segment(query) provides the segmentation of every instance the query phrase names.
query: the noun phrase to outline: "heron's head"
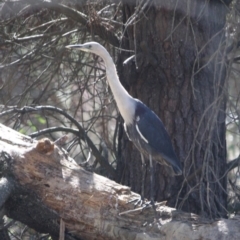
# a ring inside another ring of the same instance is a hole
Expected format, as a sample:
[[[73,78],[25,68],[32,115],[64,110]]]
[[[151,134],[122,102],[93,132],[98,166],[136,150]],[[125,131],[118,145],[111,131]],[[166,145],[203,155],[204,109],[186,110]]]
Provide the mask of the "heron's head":
[[[99,43],[95,42],[86,42],[88,43],[81,44],[71,45],[67,45],[66,48],[71,49],[75,49],[83,51],[88,52],[94,53],[98,55],[101,55],[102,50],[104,49]]]

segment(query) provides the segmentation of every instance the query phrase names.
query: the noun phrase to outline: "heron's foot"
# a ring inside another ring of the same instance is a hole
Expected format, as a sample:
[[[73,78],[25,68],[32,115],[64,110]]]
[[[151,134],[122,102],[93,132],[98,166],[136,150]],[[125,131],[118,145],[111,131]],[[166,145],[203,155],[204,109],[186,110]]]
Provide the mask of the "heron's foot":
[[[127,202],[130,203],[134,203],[134,208],[138,207],[142,207],[145,206],[146,203],[144,202],[146,202],[143,197],[138,197],[140,198],[135,198]]]
[[[127,202],[130,203],[134,203],[134,207],[141,205],[140,206],[142,205],[144,200],[143,201],[142,197],[138,197],[140,198],[135,198]]]
[[[143,209],[147,208],[151,206],[152,206],[155,211],[156,211],[155,202],[152,200],[149,201],[149,200],[144,199],[141,197],[137,198],[136,198],[130,201],[127,202],[130,203],[134,203],[134,208],[141,207]]]
[[[124,215],[136,212],[142,211],[147,208],[152,208],[154,210],[155,218],[158,219],[158,214],[157,214],[155,202],[153,201],[142,200],[142,198],[136,198],[132,200],[127,202],[127,203],[131,203],[136,202],[134,205],[134,209],[129,210],[119,213],[119,215]],[[135,207],[138,206],[138,208]]]
[[[144,208],[152,207],[154,210],[155,212],[156,210],[156,208],[154,200],[151,199],[150,201],[146,200],[143,202],[141,206]]]

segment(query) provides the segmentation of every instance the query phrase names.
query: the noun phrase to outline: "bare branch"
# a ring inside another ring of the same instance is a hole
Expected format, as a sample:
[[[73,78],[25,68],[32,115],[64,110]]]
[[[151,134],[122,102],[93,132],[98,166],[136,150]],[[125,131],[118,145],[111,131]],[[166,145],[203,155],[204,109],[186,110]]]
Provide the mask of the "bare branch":
[[[0,117],[8,114],[15,113],[15,112],[23,114],[31,112],[42,111],[46,110],[51,111],[57,112],[64,116],[68,119],[73,123],[75,124],[75,125],[78,129],[78,135],[82,140],[86,141],[88,145],[91,149],[93,154],[99,162],[107,171],[112,177],[115,177],[115,171],[113,168],[100,153],[92,141],[88,136],[85,131],[79,123],[70,115],[61,109],[56,107],[48,106],[40,106],[34,107],[26,106],[22,108],[14,108],[1,113],[0,116]]]
[[[62,13],[70,19],[71,19],[86,26],[89,31],[93,32],[98,35],[98,36],[104,40],[107,40],[111,45],[119,47],[119,40],[117,36],[114,31],[107,29],[103,24],[102,26],[102,21],[95,21],[89,20],[88,16],[81,12],[65,5],[58,3],[46,2],[42,2],[44,3],[36,4],[36,5],[42,8],[46,7],[53,10],[57,11],[58,13]]]
[[[240,154],[237,158],[231,161],[227,164],[227,172],[231,171],[233,169],[240,166]]]

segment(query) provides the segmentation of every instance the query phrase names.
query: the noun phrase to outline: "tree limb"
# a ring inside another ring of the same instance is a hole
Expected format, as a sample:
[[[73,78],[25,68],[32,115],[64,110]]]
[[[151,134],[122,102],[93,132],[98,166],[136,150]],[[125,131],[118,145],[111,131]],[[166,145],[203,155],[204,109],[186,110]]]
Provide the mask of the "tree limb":
[[[172,208],[167,207],[164,203],[156,203],[157,211],[156,215],[150,206],[144,209],[141,207],[134,209],[134,204],[128,202],[140,196],[138,194],[131,192],[129,188],[118,184],[108,179],[93,173],[86,171],[80,167],[68,156],[61,151],[52,143],[54,147],[51,153],[41,146],[48,143],[49,140],[37,141],[16,132],[0,124],[0,153],[4,152],[7,153],[9,164],[9,171],[19,186],[15,192],[14,196],[11,195],[5,203],[6,214],[12,218],[30,224],[33,228],[56,235],[59,231],[61,219],[64,221],[67,232],[72,234],[79,239],[138,239],[176,239],[180,240],[185,239],[215,239],[220,238],[228,240],[236,239],[240,239],[239,226],[240,218],[228,219],[221,219],[214,222],[189,213],[185,213]]]
[[[105,40],[114,46],[118,47],[119,45],[119,40],[114,30],[108,26],[109,27],[107,27],[101,23],[104,22],[104,18],[101,22],[101,17],[96,14],[97,19],[91,18],[85,14],[79,11],[60,3],[49,1],[40,2],[32,1],[35,3],[32,3],[26,7],[24,9],[23,13],[30,11],[33,8],[47,8],[63,14],[70,19],[87,27],[88,31],[94,32],[97,35],[104,40]]]
[[[240,166],[240,154],[236,159],[232,160],[228,163],[227,164],[227,172],[228,172],[237,167]]]

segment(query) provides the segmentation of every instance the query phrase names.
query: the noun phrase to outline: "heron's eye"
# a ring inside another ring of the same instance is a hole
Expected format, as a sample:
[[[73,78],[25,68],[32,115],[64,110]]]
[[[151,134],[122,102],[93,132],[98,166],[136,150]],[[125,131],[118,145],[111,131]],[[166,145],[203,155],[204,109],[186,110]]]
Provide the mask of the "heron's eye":
[[[91,46],[90,44],[88,48],[91,49],[92,48],[92,44]]]

